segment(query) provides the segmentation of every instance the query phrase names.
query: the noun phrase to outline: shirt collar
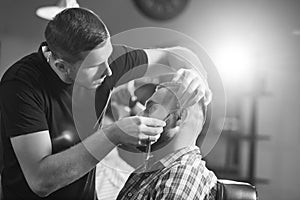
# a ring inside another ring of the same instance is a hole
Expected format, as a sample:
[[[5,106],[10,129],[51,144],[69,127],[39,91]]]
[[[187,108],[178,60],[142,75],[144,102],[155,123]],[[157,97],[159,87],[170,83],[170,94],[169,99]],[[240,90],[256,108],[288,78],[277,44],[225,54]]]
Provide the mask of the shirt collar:
[[[190,146],[179,149],[172,153],[167,155],[158,161],[157,161],[151,165],[150,166],[148,169],[145,169],[146,165],[146,163],[145,163],[139,167],[133,172],[135,173],[142,173],[146,172],[155,171],[159,170],[159,169],[167,167],[173,163],[179,158],[184,155],[190,152],[195,151],[195,153],[199,153],[200,155],[200,149],[198,146],[194,145]],[[151,164],[151,157],[149,161]]]
[[[194,145],[192,146],[186,147],[178,150],[170,154],[169,154],[163,158],[158,161],[160,163],[165,167],[169,166],[171,164],[175,162],[173,161],[175,161],[182,156],[192,151],[197,151],[200,155],[200,150],[198,146]]]

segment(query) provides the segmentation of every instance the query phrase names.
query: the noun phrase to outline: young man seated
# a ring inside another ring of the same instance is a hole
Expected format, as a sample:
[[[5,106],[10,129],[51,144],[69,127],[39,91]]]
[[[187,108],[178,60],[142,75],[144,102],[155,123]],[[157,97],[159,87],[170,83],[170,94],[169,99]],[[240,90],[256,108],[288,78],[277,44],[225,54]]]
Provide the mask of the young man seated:
[[[215,199],[216,187],[217,178],[213,172],[207,169],[201,155],[200,149],[196,145],[196,140],[202,129],[205,119],[206,108],[211,99],[211,93],[206,84],[203,87],[203,98],[197,103],[191,106],[186,102],[189,97],[178,99],[176,93],[180,92],[180,83],[165,83],[157,86],[155,91],[151,97],[146,101],[146,108],[140,115],[153,117],[165,120],[167,124],[159,139],[151,145],[152,157],[142,166],[136,169],[129,177],[118,196],[117,200],[140,199],[177,199],[188,200],[193,199],[206,200]],[[142,145],[139,149],[145,152],[145,148]]]

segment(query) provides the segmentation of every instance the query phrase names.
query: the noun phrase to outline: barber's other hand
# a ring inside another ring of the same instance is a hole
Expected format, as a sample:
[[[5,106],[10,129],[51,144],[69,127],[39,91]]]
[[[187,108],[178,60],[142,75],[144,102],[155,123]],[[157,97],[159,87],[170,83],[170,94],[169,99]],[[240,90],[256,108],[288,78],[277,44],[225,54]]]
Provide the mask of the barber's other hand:
[[[172,82],[176,82],[180,84],[179,92],[178,90],[176,93],[177,97],[181,105],[179,106],[183,107],[187,107],[193,105],[199,101],[200,99],[204,97],[207,89],[207,86],[203,79],[195,70],[182,68],[178,70],[175,76],[172,81]]]
[[[128,144],[137,146],[144,145],[146,140],[149,138],[152,141],[157,141],[159,138],[163,130],[163,127],[167,124],[163,121],[158,119],[139,116],[129,117],[123,118],[112,124],[108,128],[106,132],[104,129],[104,132],[111,141],[117,145],[124,144]]]

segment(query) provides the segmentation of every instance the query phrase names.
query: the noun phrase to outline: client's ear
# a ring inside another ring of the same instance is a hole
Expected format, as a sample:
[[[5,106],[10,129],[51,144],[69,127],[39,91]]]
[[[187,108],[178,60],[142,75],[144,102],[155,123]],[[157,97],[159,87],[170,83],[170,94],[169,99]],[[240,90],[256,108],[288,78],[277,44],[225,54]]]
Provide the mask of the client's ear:
[[[180,111],[179,116],[178,122],[181,124],[185,122],[188,116],[188,112],[187,109],[184,108]]]

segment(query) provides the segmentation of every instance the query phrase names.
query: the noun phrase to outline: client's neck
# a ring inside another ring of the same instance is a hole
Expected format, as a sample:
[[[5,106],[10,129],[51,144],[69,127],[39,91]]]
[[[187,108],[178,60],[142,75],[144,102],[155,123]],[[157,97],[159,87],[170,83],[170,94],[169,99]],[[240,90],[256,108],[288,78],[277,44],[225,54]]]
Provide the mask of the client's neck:
[[[163,147],[158,150],[157,150],[152,153],[153,157],[153,163],[158,161],[165,157],[166,156],[171,154],[180,149],[187,147],[193,146],[197,143],[196,142],[197,137],[195,137],[195,134],[191,134],[194,132],[189,128],[182,128],[184,129],[180,129],[179,131],[169,143]]]

